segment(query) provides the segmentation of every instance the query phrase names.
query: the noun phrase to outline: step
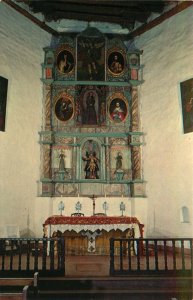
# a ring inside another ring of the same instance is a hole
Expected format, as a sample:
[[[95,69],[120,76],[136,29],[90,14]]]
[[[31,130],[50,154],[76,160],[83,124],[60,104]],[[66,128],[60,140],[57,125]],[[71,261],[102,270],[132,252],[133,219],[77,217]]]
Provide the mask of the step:
[[[73,290],[74,288],[78,290],[93,290],[91,289],[100,290],[122,290],[122,291],[130,289],[139,289],[139,288],[144,290],[163,289],[166,287],[172,289],[179,289],[184,290],[188,289],[192,287],[192,278],[188,277],[175,277],[168,278],[162,277],[156,278],[158,277],[123,277],[125,278],[119,277],[107,277],[101,278],[102,277],[98,278],[56,278],[39,278],[38,285],[38,290],[53,290],[51,291],[58,290]]]

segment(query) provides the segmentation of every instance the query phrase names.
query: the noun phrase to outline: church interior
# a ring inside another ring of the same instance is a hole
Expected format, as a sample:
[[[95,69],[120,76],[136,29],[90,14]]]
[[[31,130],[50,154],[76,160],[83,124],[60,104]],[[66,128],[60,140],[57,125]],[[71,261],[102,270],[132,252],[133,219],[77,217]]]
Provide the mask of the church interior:
[[[188,267],[188,285],[181,276],[181,285],[190,287],[188,291],[160,294],[163,289],[163,277],[159,292],[159,300],[191,300],[193,255],[193,150],[193,76],[192,59],[193,55],[192,30],[193,1],[117,1],[107,0],[69,1],[1,0],[0,5],[0,195],[0,285],[5,287],[0,292],[5,298],[6,284],[5,275],[15,272],[22,275],[22,257],[27,255],[27,267],[31,265],[30,256],[34,259],[34,272],[39,270],[39,260],[45,270],[49,263],[52,270],[52,257],[57,256],[58,265],[67,277],[110,278],[121,275],[121,279],[116,277],[110,284],[124,287],[124,283],[132,287],[134,283],[127,284],[130,276],[143,274],[154,276],[151,259],[155,259],[155,270],[159,273],[158,253],[162,248],[165,271],[170,269],[170,262],[167,258],[168,252],[175,248],[172,260],[173,271],[178,270],[178,252],[183,271]],[[121,295],[123,299],[155,299],[154,293],[141,294],[137,293],[123,294],[117,294],[73,296],[50,296],[45,299],[117,299]],[[21,299],[33,299],[24,291]],[[92,284],[96,287],[99,283],[93,279]],[[51,284],[48,279],[45,289]],[[41,299],[34,293],[34,299]],[[33,277],[33,285],[37,278]]]

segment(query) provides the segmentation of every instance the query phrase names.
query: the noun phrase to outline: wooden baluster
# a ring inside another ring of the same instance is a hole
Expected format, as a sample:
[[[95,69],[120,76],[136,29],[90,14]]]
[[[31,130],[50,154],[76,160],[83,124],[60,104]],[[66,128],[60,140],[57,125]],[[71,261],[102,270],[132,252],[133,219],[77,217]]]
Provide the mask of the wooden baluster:
[[[120,240],[120,270],[122,273],[123,269],[123,242],[124,241]]]
[[[30,247],[31,245],[30,240],[27,240],[27,255],[26,266],[26,270],[29,271],[30,267],[30,249],[31,251]]]
[[[137,246],[136,245],[137,253],[137,270],[140,270],[140,248],[139,239],[135,239],[135,241],[133,242],[135,242]]]
[[[47,239],[44,238],[43,241],[42,256],[42,270],[46,270],[46,265],[47,251]]]
[[[145,253],[146,255],[146,269],[149,270],[149,244],[147,239],[145,242],[146,247],[145,245],[146,249]]]
[[[192,272],[193,270],[193,239],[190,239],[189,243],[190,241],[190,256],[191,260],[189,261],[191,261],[191,265],[190,268]]]
[[[59,239],[56,241],[57,245],[57,262],[58,262],[57,266],[57,270],[60,270],[61,263],[60,259],[61,261],[61,239]]]
[[[157,240],[154,240],[154,246],[155,260],[155,270],[158,271],[159,270],[158,257],[158,253]]]
[[[51,239],[50,242],[50,270],[52,270],[53,272],[54,268],[54,244],[55,240]]]
[[[14,270],[13,269],[13,244],[14,246],[13,241],[14,240],[10,240],[11,246],[10,260],[10,271]]]
[[[176,270],[176,255],[175,244],[175,240],[172,240],[172,247],[173,261],[173,269]]]
[[[132,269],[131,260],[131,250],[133,250],[133,242],[131,242],[130,238],[128,241],[128,247],[127,245],[128,249],[128,267],[130,271]]]
[[[110,275],[114,275],[114,242],[115,242],[114,238],[110,238]]]
[[[167,257],[167,243],[165,239],[164,242],[164,262],[165,270],[168,270]]]
[[[34,270],[37,271],[38,269],[38,253],[39,255],[38,250],[39,252],[38,245],[38,240],[35,240],[35,246],[34,261]]]
[[[65,275],[65,240],[63,237],[61,240],[61,255],[60,253],[61,259],[61,263],[60,267],[61,271],[63,271]]]
[[[18,267],[18,271],[21,271],[21,265],[22,251],[22,240],[19,240],[19,258]]]
[[[0,240],[2,241],[2,254],[3,252],[2,257],[2,271],[4,271],[5,267],[5,258],[6,244],[6,240],[4,239]]]
[[[181,250],[182,264],[182,270],[185,270],[185,261],[184,248],[184,240],[181,240]]]

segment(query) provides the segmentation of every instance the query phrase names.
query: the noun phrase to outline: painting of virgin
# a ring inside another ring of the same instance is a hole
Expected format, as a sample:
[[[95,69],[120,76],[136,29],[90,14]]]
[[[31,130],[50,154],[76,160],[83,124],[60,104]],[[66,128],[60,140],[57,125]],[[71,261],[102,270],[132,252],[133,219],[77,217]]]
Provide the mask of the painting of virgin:
[[[79,91],[76,103],[76,117],[77,125],[86,126],[97,126],[104,125],[106,121],[106,92],[103,88],[103,86],[99,87],[95,86],[79,86]]]

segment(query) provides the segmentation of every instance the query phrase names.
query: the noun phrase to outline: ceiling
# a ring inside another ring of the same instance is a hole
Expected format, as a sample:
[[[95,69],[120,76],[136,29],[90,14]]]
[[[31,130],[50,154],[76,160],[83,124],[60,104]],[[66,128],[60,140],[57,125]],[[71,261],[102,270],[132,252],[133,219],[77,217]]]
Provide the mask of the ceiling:
[[[107,31],[119,34],[120,33],[132,35],[138,28],[148,26],[147,30],[150,29],[149,23],[158,18],[157,24],[159,24],[162,17],[162,21],[167,18],[180,11],[186,6],[191,5],[193,1],[150,0],[152,1],[147,0],[143,1],[137,0],[133,1],[129,0],[51,0],[0,0],[11,6],[17,11],[30,19],[43,29],[53,34],[59,34],[66,31],[77,32],[82,30],[82,23],[86,26],[91,25],[92,27],[95,22],[94,27],[98,27],[102,26],[107,28]],[[137,31],[135,35],[143,33],[146,29],[141,31]],[[191,3],[187,5],[186,3]]]
[[[52,21],[56,21],[64,19],[71,19],[90,22],[92,21],[112,23],[118,24],[131,30],[135,27],[135,22],[146,23],[148,18],[150,17],[151,13],[156,13],[161,14],[169,2],[160,0],[154,1],[148,1],[110,0],[48,0],[44,1],[38,0],[17,0],[17,2],[23,2],[27,4],[33,13],[38,13],[40,12],[44,15],[45,21],[49,22]]]

